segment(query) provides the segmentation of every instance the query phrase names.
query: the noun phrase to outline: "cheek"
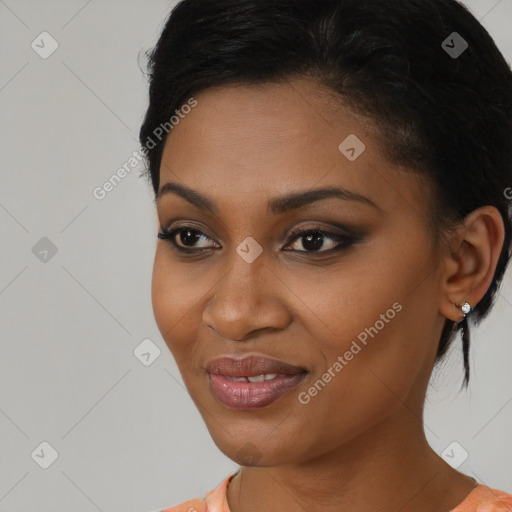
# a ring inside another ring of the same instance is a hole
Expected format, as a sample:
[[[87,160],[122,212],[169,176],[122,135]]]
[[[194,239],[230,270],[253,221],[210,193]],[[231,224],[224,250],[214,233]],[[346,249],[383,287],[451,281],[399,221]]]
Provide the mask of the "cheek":
[[[326,363],[317,369],[300,399],[298,407],[307,420],[309,425],[318,424],[311,431],[321,429],[326,440],[334,446],[341,441],[346,442],[372,427],[403,407],[416,380],[424,361],[422,345],[416,345],[405,338],[404,333],[407,328],[403,309],[376,334],[371,329],[364,344],[356,336],[351,336],[347,327],[348,338],[338,339],[331,338],[331,346],[324,351]],[[353,324],[352,332],[366,333],[364,326],[360,329]],[[326,347],[327,338],[323,338]]]
[[[164,264],[164,260],[160,255],[157,249],[153,266],[151,289],[151,297],[154,316],[159,329],[165,340],[164,333],[172,326],[175,315],[174,314],[175,309],[169,306],[172,302],[173,290],[176,290],[171,278],[171,275]]]
[[[176,266],[171,264],[169,256],[165,254],[165,247],[157,249],[153,267],[151,290],[151,296],[153,311],[156,323],[164,340],[176,359],[180,359],[180,354],[190,349],[194,339],[194,331],[199,311],[201,298],[205,291],[198,289],[194,280],[185,280],[184,275]]]
[[[405,399],[418,378],[422,378],[432,361],[432,333],[425,328],[435,314],[435,286],[431,280],[425,279],[418,284],[422,275],[428,272],[429,262],[424,251],[416,251],[424,245],[419,242],[416,248],[410,243],[407,248],[394,243],[367,251],[368,256],[350,266],[351,272],[340,271],[336,278],[326,276],[323,280],[307,283],[303,281],[293,290],[297,294],[303,294],[305,305],[301,321],[315,343],[315,351],[319,357],[315,366],[315,380],[322,379],[312,391],[311,404],[315,403],[319,406],[318,414],[331,403],[335,403],[353,412],[348,417],[361,419],[367,414],[378,414]]]

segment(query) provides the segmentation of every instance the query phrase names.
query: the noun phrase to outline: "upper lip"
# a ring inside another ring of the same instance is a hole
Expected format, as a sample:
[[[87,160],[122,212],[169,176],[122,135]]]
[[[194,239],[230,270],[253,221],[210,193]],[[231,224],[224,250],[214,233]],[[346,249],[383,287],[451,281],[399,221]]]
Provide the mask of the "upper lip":
[[[206,366],[207,373],[236,377],[244,377],[275,373],[276,374],[294,374],[306,372],[305,368],[292,365],[280,360],[261,355],[250,355],[243,357],[239,357],[225,356],[216,358],[209,361]]]

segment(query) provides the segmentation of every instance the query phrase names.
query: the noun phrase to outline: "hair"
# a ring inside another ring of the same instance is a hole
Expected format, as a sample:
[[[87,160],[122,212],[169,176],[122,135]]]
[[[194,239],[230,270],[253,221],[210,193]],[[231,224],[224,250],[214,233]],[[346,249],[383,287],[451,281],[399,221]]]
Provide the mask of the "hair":
[[[167,135],[173,127],[169,120],[192,95],[216,86],[270,84],[303,77],[313,78],[356,112],[370,118],[379,129],[384,155],[390,162],[401,165],[425,179],[434,192],[431,206],[426,213],[436,243],[475,209],[490,204],[499,210],[505,225],[505,238],[492,281],[482,300],[472,310],[470,318],[476,326],[489,312],[511,255],[511,213],[506,192],[512,184],[512,71],[490,35],[465,6],[454,0],[263,0],[182,0],[172,10],[154,48],[146,52],[149,81],[149,104],[139,135],[146,164],[146,172],[157,198],[160,168],[166,136],[161,137],[163,126]],[[465,375],[463,384],[467,387],[469,380],[469,325],[466,316],[460,323],[446,319],[438,346],[436,362],[440,361],[460,328]],[[457,32],[468,46],[460,55],[450,55],[444,46],[448,40],[453,47],[453,32]]]

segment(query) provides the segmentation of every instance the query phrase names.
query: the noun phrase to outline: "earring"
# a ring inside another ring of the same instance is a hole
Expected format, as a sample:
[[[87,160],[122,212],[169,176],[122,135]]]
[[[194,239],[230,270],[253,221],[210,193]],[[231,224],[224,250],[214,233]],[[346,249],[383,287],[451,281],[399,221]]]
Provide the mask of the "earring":
[[[462,309],[463,317],[464,319],[469,312],[470,314],[471,309],[472,309],[470,304],[467,301],[461,306],[457,304],[456,306]]]

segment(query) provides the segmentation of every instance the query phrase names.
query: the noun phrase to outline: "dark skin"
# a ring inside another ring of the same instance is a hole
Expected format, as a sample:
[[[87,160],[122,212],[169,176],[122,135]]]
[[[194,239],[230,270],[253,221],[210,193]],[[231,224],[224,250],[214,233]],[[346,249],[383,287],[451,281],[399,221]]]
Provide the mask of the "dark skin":
[[[157,242],[152,285],[152,299],[156,322],[177,363],[184,382],[218,448],[242,468],[231,482],[226,493],[231,512],[285,511],[290,512],[369,512],[441,512],[453,509],[475,488],[475,481],[448,466],[428,445],[423,429],[423,405],[440,335],[446,319],[458,321],[463,317],[459,306],[467,300],[473,307],[482,299],[492,280],[504,238],[503,220],[496,209],[488,205],[472,212],[454,233],[436,247],[426,224],[431,197],[430,189],[413,173],[389,162],[383,154],[379,133],[370,120],[356,114],[312,80],[298,79],[280,84],[212,88],[195,96],[199,104],[173,129],[166,142],[160,173],[160,187],[170,181],[190,187],[215,202],[217,213],[203,211],[175,193],[166,194],[158,200],[157,210],[160,229],[189,226],[203,234],[193,245],[184,245],[179,235],[174,238],[179,246],[211,250],[188,260],[163,239]],[[260,352],[309,370],[306,380],[293,392],[264,407],[241,411],[223,406],[210,391],[205,365],[212,357]],[[307,405],[297,399],[298,392],[306,392],[366,328],[373,325],[397,301],[403,308]],[[336,185],[368,198],[374,204],[331,197],[276,216],[267,211],[267,202],[278,195]],[[316,227],[330,233],[345,234],[338,226],[351,228],[360,238],[340,251],[328,251],[338,244],[325,233],[321,250],[312,252],[303,236],[290,238],[291,229]],[[355,161],[349,161],[337,147],[350,134],[355,134],[367,147]],[[250,235],[264,250],[250,265],[235,250]],[[250,447],[256,458],[249,464],[241,454]]]

